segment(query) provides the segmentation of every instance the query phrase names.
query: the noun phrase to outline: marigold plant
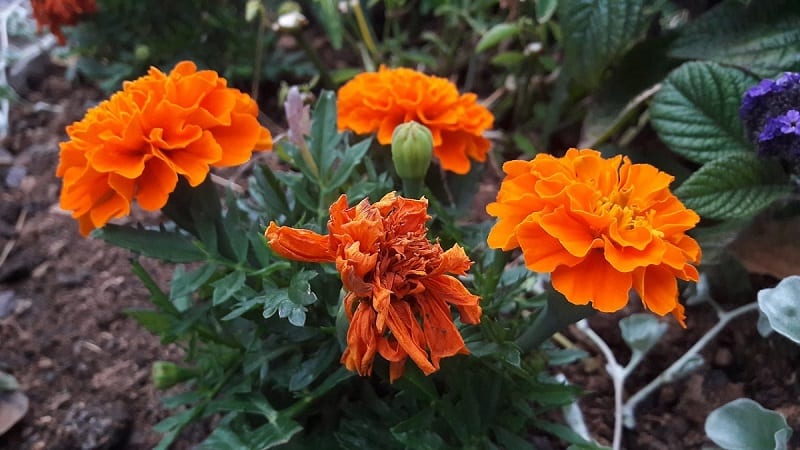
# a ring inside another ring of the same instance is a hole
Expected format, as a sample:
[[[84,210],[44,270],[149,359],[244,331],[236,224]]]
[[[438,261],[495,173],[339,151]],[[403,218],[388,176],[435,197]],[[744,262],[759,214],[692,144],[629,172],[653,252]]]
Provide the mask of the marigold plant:
[[[390,144],[394,128],[402,123],[416,121],[429,128],[433,136],[434,154],[438,159],[442,168],[462,175],[470,171],[470,160],[484,162],[491,143],[483,136],[484,132],[492,127],[494,118],[488,109],[477,103],[477,96],[471,93],[459,94],[455,85],[445,78],[431,76],[406,68],[390,69],[382,66],[379,71],[359,74],[343,86],[338,92],[337,111],[339,130],[350,130],[358,134],[377,133],[377,140],[384,145]]]
[[[56,174],[64,179],[60,202],[63,209],[70,210],[79,223],[81,233],[87,235],[92,229],[101,227],[111,219],[129,214],[131,202],[135,200],[146,210],[158,210],[166,204],[169,195],[175,188],[179,175],[183,175],[192,186],[197,186],[206,178],[210,166],[221,167],[241,164],[250,158],[254,149],[263,150],[272,148],[271,134],[257,121],[258,107],[252,98],[236,89],[226,87],[226,80],[211,70],[197,71],[194,63],[186,61],[180,63],[167,75],[152,67],[148,74],[134,81],[125,83],[123,89],[87,112],[83,119],[66,128],[69,140],[60,144],[60,159]]]
[[[470,293],[454,275],[464,275],[472,263],[458,244],[444,252],[438,243],[430,243],[427,238],[427,200],[406,199],[390,192],[379,201],[371,204],[367,199],[348,209],[346,196],[342,195],[330,208],[329,234],[321,235],[312,231],[279,226],[271,222],[265,233],[271,248],[280,255],[292,260],[308,262],[335,262],[347,294],[344,300],[344,307],[350,322],[347,337],[347,347],[340,360],[349,369],[361,375],[371,375],[374,357],[378,354],[390,362],[390,381],[403,375],[406,359],[410,358],[427,375],[439,369],[441,358],[469,353],[451,316],[450,305],[456,306],[464,323],[479,324],[481,313],[479,297]]]
[[[31,4],[33,15],[37,23],[38,32],[41,32],[44,26],[47,26],[52,34],[56,36],[60,45],[65,45],[66,39],[61,28],[64,26],[72,26],[77,24],[83,15],[97,12],[96,0],[31,0]]]
[[[648,164],[632,164],[627,157],[617,156],[606,160],[596,150],[572,148],[561,158],[539,153],[532,161],[509,161],[502,168],[507,175],[494,202],[487,205],[487,213],[498,218],[488,237],[489,247],[507,250],[521,247],[528,269],[539,272],[552,272],[552,285],[572,303],[583,305],[591,302],[595,309],[605,312],[618,311],[626,305],[631,287],[639,294],[646,308],[661,316],[670,312],[684,325],[684,308],[678,301],[677,279],[698,281],[698,272],[694,265],[700,261],[701,252],[697,242],[684,233],[699,223],[699,216],[687,208],[668,190],[673,177]]]

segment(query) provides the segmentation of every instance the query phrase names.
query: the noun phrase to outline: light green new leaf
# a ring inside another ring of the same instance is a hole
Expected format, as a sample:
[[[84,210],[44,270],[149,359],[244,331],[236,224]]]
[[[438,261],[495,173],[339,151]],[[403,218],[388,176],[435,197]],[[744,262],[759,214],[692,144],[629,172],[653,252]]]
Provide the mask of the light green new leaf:
[[[757,81],[739,70],[725,67],[709,62],[690,62],[682,65],[670,74],[655,97],[651,109],[651,120],[654,128],[664,142],[675,152],[695,162],[704,163],[733,153],[749,153],[753,151],[744,134],[738,112],[743,93]]]
[[[785,418],[779,413],[763,408],[759,403],[747,398],[739,398],[720,407],[711,412],[705,421],[705,432],[714,443],[726,450],[772,450],[782,450],[787,448],[787,443],[792,433]]]
[[[520,29],[520,24],[516,22],[514,23],[501,23],[494,26],[485,32],[481,37],[475,48],[476,53],[480,53],[499,44],[503,41],[519,33]]]
[[[796,0],[777,0],[754,2],[744,6],[740,0],[728,0],[710,10],[684,28],[672,48],[670,56],[685,59],[704,59],[744,68],[762,77],[770,77],[780,72],[800,70],[800,18],[800,3]]]
[[[647,28],[649,16],[645,13],[645,0],[562,0],[559,4],[559,17],[562,25],[566,55],[566,67],[570,76],[584,86],[591,88],[597,85],[602,78],[604,70],[619,59],[623,55],[642,37]]]
[[[758,307],[767,318],[770,328],[800,345],[800,276],[790,276],[782,280],[775,288],[762,289],[758,293]]]
[[[689,207],[705,218],[725,220],[751,216],[766,207],[773,201],[782,197],[789,193],[791,189],[781,169],[776,163],[759,160],[754,153],[733,154],[706,164],[688,178],[674,193]]]

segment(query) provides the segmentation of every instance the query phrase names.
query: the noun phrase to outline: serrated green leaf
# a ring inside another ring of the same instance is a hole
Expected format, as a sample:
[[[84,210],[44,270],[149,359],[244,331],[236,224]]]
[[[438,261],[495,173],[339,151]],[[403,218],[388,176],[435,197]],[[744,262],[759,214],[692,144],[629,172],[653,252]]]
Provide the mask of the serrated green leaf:
[[[248,441],[251,448],[256,448],[264,450],[289,442],[294,435],[298,433],[303,429],[301,425],[290,418],[280,415],[273,421],[254,430],[252,437]]]
[[[293,276],[290,282],[290,285],[287,292],[289,300],[298,305],[305,306],[312,304],[317,301],[317,296],[311,289],[309,281],[317,276],[317,272],[303,271]]]
[[[687,25],[682,31],[672,48],[670,55],[677,58],[688,59],[705,59],[744,68],[762,77],[771,77],[782,71],[796,71],[800,69],[800,3],[795,0],[778,0],[753,2],[746,6],[736,0],[728,0],[718,5]]]
[[[725,220],[751,216],[766,207],[772,202],[788,194],[791,190],[784,174],[776,163],[759,160],[753,153],[742,153],[715,160],[705,165],[687,179],[674,193],[689,207],[705,218]]]
[[[514,23],[502,23],[495,25],[489,29],[482,35],[475,48],[475,53],[480,53],[499,44],[503,41],[519,33],[520,29],[520,24],[516,22]]]
[[[107,224],[103,228],[95,230],[91,235],[116,246],[128,249],[146,256],[170,262],[183,263],[202,261],[206,259],[206,254],[184,235],[177,232],[150,230],[129,227],[112,224]]]
[[[174,271],[170,287],[170,298],[173,304],[178,310],[183,311],[187,309],[191,303],[192,294],[196,291],[213,276],[216,271],[216,267],[211,264],[207,264],[190,271],[188,273],[182,265],[177,266]]]
[[[615,62],[623,55],[644,35],[650,18],[645,12],[645,0],[561,0],[559,4],[559,16],[563,30],[564,42],[566,54],[565,65],[571,77],[583,85],[590,88],[596,86],[603,77],[605,69]]]
[[[338,153],[334,150],[344,136],[337,131],[337,123],[336,97],[334,92],[328,91],[322,91],[312,113],[312,120],[309,147],[310,152],[320,172],[321,181],[327,181],[329,177],[327,172],[332,171],[334,162]]]
[[[732,154],[753,152],[752,146],[745,136],[738,113],[741,99],[744,92],[757,81],[740,70],[721,66],[711,62],[691,62],[682,65],[668,76],[659,92],[655,96],[650,110],[652,125],[663,141],[675,152],[694,162],[705,163]]]
[[[131,317],[139,323],[139,324],[152,333],[160,336],[170,330],[176,322],[176,319],[170,315],[159,311],[139,309],[130,309],[124,311],[125,314]]]
[[[163,311],[172,314],[178,314],[178,309],[168,300],[170,299],[151,277],[144,267],[140,264],[138,260],[132,260],[131,263],[134,274],[138,277],[148,290],[151,296],[151,302]]]
[[[329,340],[307,359],[302,362],[295,373],[291,376],[288,387],[290,391],[298,391],[306,388],[318,378],[336,359],[339,354],[337,342],[333,340]]]
[[[372,139],[366,139],[353,146],[346,149],[343,156],[336,170],[333,174],[326,188],[327,192],[337,192],[342,185],[347,181],[356,166],[361,163],[363,158],[370,147]]]
[[[726,450],[742,450],[765,449],[785,450],[792,432],[786,420],[781,414],[764,408],[758,403],[748,398],[738,398],[712,411],[707,418],[705,424],[705,432],[713,442]]]
[[[246,280],[246,276],[244,272],[239,271],[235,271],[216,281],[210,285],[214,287],[214,291],[212,297],[212,304],[216,306],[223,303],[232,297],[237,291],[243,287]]]
[[[765,315],[772,330],[777,332],[800,345],[800,276],[790,276],[782,280],[775,288],[762,289],[758,293],[758,303],[760,311]]]
[[[280,305],[286,302],[290,302],[288,295],[287,289],[275,289],[268,292],[264,296],[264,309],[262,314],[264,318],[269,318],[276,313]]]
[[[251,450],[251,447],[241,440],[238,434],[225,427],[218,427],[214,429],[213,433],[204,440],[200,446],[200,449],[215,450]]]

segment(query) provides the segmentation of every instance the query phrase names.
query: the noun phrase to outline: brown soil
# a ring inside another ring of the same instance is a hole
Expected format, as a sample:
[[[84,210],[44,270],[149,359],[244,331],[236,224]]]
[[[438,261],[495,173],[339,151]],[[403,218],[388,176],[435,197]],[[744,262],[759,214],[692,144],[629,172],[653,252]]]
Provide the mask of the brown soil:
[[[0,267],[0,370],[14,374],[31,403],[26,417],[0,439],[0,449],[151,449],[160,438],[151,427],[166,416],[148,375],[155,360],[179,360],[182,354],[177,347],[166,347],[122,312],[127,308],[148,306],[148,293],[130,270],[130,253],[78,235],[76,223],[57,207],[60,182],[54,177],[59,140],[64,138],[64,127],[84,114],[86,108],[104,96],[97,90],[65,81],[61,69],[43,81],[13,110],[10,136],[0,146],[0,250],[11,249]],[[707,364],[683,380],[663,387],[639,406],[638,429],[625,431],[624,446],[629,449],[695,449],[710,444],[703,432],[704,419],[712,409],[744,395],[785,414],[796,433],[790,448],[800,448],[800,384],[797,377],[800,364],[800,349],[778,335],[763,340],[755,330],[756,313],[737,319],[702,354]],[[594,356],[564,369],[570,382],[585,387],[589,393],[580,400],[591,433],[605,443],[610,442],[613,424],[613,395],[602,358],[591,344],[575,332],[566,335]],[[709,305],[688,308],[688,331],[674,324],[625,387],[630,395],[674,361],[716,321]],[[597,315],[590,319],[594,329],[607,340],[623,363],[628,357],[617,328],[618,315]],[[187,437],[175,447],[187,447],[199,435]],[[163,270],[158,281],[166,287],[170,272]],[[37,101],[51,105],[53,111],[36,107]],[[158,267],[154,261],[143,261],[150,268]]]
[[[2,187],[0,195],[0,250],[11,249],[0,267],[0,369],[15,376],[30,401],[30,409],[24,419],[0,438],[0,449],[88,449],[113,448],[150,449],[161,439],[150,428],[166,416],[150,380],[150,367],[155,360],[179,360],[180,349],[161,346],[158,341],[122,312],[127,308],[148,306],[148,293],[130,270],[130,252],[79,236],[74,219],[57,208],[59,183],[54,174],[58,158],[58,141],[64,138],[64,127],[84,114],[85,110],[104,96],[96,89],[67,82],[57,67],[56,73],[35,86],[35,90],[12,108],[10,136],[1,145],[7,160],[0,168]],[[156,263],[144,261],[151,268]]]

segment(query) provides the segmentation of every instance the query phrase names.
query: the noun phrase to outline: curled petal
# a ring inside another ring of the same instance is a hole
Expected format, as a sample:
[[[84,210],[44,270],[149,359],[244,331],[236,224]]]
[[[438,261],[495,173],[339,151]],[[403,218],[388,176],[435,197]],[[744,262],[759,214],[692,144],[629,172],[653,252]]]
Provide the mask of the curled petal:
[[[265,236],[272,250],[276,253],[286,258],[298,261],[307,262],[333,262],[334,258],[328,250],[328,237],[319,234],[309,230],[296,229],[277,225],[271,221],[265,233]]]

